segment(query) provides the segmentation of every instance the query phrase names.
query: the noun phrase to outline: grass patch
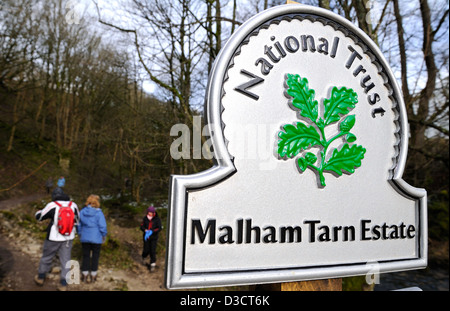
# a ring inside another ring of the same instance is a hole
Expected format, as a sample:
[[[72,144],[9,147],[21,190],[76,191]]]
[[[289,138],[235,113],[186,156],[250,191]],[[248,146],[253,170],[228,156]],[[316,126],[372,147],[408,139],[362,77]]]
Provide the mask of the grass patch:
[[[6,219],[11,221],[17,219],[16,215],[12,212],[10,211],[2,210],[1,212],[0,210],[0,214]]]

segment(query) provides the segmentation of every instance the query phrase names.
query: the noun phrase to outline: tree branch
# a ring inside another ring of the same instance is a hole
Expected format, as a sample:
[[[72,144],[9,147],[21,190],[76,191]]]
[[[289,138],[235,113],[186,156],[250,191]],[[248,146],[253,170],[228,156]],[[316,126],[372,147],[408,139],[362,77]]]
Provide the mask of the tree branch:
[[[111,27],[122,32],[134,34],[134,42],[140,63],[142,64],[146,72],[148,73],[151,80],[156,83],[163,88],[169,91],[177,97],[182,104],[183,100],[181,95],[177,89],[165,83],[152,74],[150,68],[146,64],[143,59],[140,49],[140,44],[139,46],[137,31],[134,29],[126,29],[102,20],[100,14],[100,12],[97,4],[94,0],[95,7],[96,5],[99,21],[102,24]]]
[[[433,37],[436,35],[442,25],[445,21],[445,20],[449,13],[449,9],[448,8],[441,18],[438,25],[435,30],[432,31],[433,35]]]

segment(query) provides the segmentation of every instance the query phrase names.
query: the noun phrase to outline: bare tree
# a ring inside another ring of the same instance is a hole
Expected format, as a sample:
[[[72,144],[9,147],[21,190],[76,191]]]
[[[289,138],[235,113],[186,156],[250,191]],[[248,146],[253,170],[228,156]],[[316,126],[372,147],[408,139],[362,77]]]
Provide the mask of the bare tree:
[[[0,12],[0,96],[3,92],[6,96],[0,105],[1,112],[9,116],[8,121],[10,128],[10,133],[6,151],[11,152],[17,127],[17,126],[26,116],[24,94],[32,85],[34,71],[33,60],[36,54],[37,48],[35,40],[34,42],[35,35],[38,31],[32,27],[35,21],[31,6],[33,1],[24,1],[18,3],[11,1],[5,2]]]
[[[409,35],[406,30],[399,0],[393,0],[394,15],[397,27],[399,52],[401,71],[401,84],[410,122],[410,155],[408,165],[410,167],[414,184],[424,184],[427,177],[426,167],[437,161],[445,161],[448,170],[448,119],[444,117],[448,115],[448,93],[443,92],[448,86],[448,69],[441,72],[436,63],[436,50],[433,46],[436,42],[436,37],[441,31],[442,26],[448,18],[448,9],[438,13],[434,18],[427,0],[419,0],[420,18],[422,25],[421,49],[426,77],[426,81],[421,90],[410,89],[411,79],[409,69],[414,59],[409,59],[407,39]],[[438,151],[435,146],[436,142],[430,133],[429,129],[433,129],[438,136],[444,137],[447,142],[440,148],[447,148],[447,152],[443,150]],[[448,53],[440,61],[448,65]],[[433,18],[439,21],[433,27]],[[435,152],[429,152],[432,148]],[[442,73],[447,76],[442,77]],[[438,78],[440,78],[438,87]]]

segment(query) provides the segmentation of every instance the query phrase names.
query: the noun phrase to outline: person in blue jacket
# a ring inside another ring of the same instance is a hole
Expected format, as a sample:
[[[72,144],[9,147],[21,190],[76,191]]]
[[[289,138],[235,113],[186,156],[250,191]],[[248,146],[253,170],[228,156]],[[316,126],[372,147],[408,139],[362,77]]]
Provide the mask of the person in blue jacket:
[[[62,176],[61,175],[57,182],[57,187],[63,188],[65,185],[66,180],[64,180],[66,179]]]
[[[107,233],[107,227],[105,218],[100,206],[100,199],[98,195],[90,195],[87,199],[84,207],[80,213],[80,222],[78,226],[78,232],[82,245],[82,251],[81,280],[88,283],[96,281],[97,276],[100,252],[101,246],[105,241]]]

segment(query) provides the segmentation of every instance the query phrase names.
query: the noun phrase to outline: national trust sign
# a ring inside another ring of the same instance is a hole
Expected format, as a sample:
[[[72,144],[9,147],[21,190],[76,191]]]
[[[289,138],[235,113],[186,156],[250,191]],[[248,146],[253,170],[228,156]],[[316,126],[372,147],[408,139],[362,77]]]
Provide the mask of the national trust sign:
[[[341,277],[366,274],[375,262],[380,273],[422,268],[427,266],[427,236],[426,191],[408,185],[402,178],[407,152],[408,122],[402,96],[392,72],[380,51],[367,35],[343,18],[326,10],[307,6],[290,4],[269,9],[251,18],[234,33],[220,53],[211,72],[206,97],[206,114],[216,164],[209,170],[193,175],[171,177],[166,272],[166,287],[171,288],[184,288],[269,283]]]

